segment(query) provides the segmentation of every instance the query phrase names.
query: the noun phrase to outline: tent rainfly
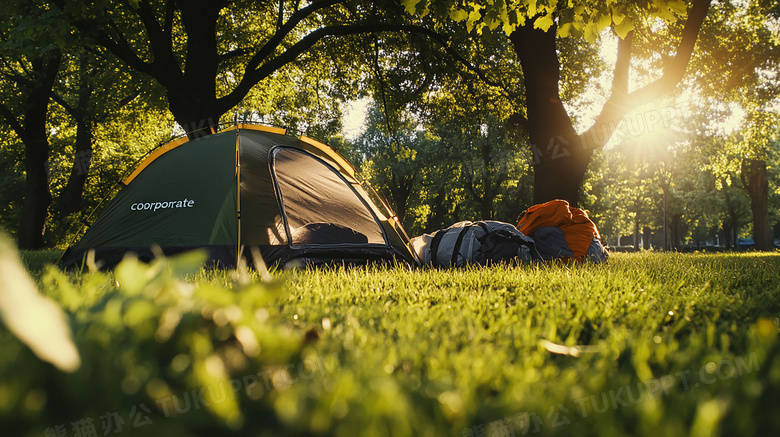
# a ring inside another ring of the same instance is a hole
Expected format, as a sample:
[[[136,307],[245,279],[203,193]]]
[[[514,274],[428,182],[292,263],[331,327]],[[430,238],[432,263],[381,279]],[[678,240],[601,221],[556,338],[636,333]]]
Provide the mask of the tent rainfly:
[[[266,263],[283,265],[292,261],[316,264],[334,262],[361,263],[377,260],[397,260],[414,265],[418,264],[402,226],[387,205],[359,175],[347,160],[328,146],[310,138],[288,136],[285,129],[239,124],[224,131],[193,140],[182,138],[163,145],[148,156],[123,182],[123,187],[81,239],[66,252],[61,262],[66,267],[81,266],[90,250],[104,268],[114,266],[129,252],[144,260],[152,259],[155,245],[168,255],[198,248],[208,249],[210,264],[220,267],[234,267],[240,256],[247,256],[251,248],[258,248]]]

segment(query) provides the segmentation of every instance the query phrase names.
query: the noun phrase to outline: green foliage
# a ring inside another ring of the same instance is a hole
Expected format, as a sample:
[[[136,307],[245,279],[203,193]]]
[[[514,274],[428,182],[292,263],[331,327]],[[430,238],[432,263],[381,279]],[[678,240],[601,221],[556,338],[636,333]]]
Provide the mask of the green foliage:
[[[0,164],[1,168],[5,169],[0,176],[0,226],[12,232],[12,235],[21,216],[21,201],[23,197],[24,187],[23,164],[24,148],[20,141],[19,143],[7,128],[0,130]]]
[[[218,272],[198,270],[200,254],[145,265],[128,259],[113,273],[63,273],[51,268],[40,279],[42,291],[66,310],[83,363],[75,374],[64,374],[41,362],[5,330],[0,335],[0,372],[14,377],[0,380],[0,422],[10,435],[42,435],[45,429],[92,418],[98,434],[123,419],[123,435],[466,435],[493,428],[504,418],[517,434],[598,436],[609,435],[773,435],[780,429],[776,416],[765,414],[780,407],[780,350],[777,315],[780,310],[780,257],[775,254],[713,255],[651,254],[614,254],[607,264],[544,264],[520,268],[502,267],[445,270],[390,268],[304,270],[288,274],[286,282],[260,283],[255,272]]]
[[[124,179],[138,165],[145,155],[160,145],[175,138],[173,131],[174,122],[169,112],[143,99],[137,99],[117,110],[93,129],[92,159],[82,199],[82,210],[64,219],[59,219],[59,204],[53,205],[46,237],[51,246],[63,249],[82,235],[82,225],[93,223],[100,211],[119,189],[118,182]],[[76,160],[76,169],[84,165],[83,156],[74,151],[76,131],[68,120],[63,120],[56,133],[50,137],[53,151],[50,161],[50,184],[54,198],[57,199],[65,187]]]
[[[640,74],[637,83],[655,78],[675,52],[677,37],[689,3],[676,0],[609,0],[589,1],[520,0],[456,1],[404,0],[399,3],[342,1],[307,16],[283,36],[277,32],[301,5],[296,2],[257,2],[238,0],[221,3],[215,14],[191,9],[201,19],[214,21],[214,46],[196,50],[196,33],[207,26],[185,27],[185,3],[101,0],[94,2],[9,1],[0,16],[5,76],[22,77],[30,58],[48,50],[62,50],[63,59],[46,128],[51,146],[49,182],[54,199],[45,235],[48,246],[63,247],[72,240],[95,207],[147,150],[172,137],[173,119],[168,107],[170,97],[203,95],[215,101],[230,95],[253,67],[283,65],[250,88],[237,106],[223,114],[222,122],[249,120],[283,126],[324,140],[341,129],[341,101],[370,94],[380,105],[364,138],[349,147],[361,169],[402,215],[410,235],[433,230],[463,219],[494,218],[512,222],[530,203],[532,170],[521,120],[527,118],[522,72],[507,35],[525,23],[559,33],[555,48],[561,65],[560,98],[567,103],[578,103],[574,117],[595,102],[580,100],[593,85],[606,66],[593,41],[610,27],[620,36],[634,28],[632,71]],[[701,238],[719,227],[740,228],[734,233],[747,233],[747,199],[741,191],[741,159],[765,157],[771,161],[777,123],[777,5],[763,0],[751,2],[714,2],[700,35],[690,69],[702,116],[688,127],[708,131],[692,141],[700,153],[674,151],[676,161],[691,159],[670,171],[670,210],[680,219],[680,238]],[[604,160],[609,169],[595,169],[584,201],[608,237],[633,232],[632,225],[660,226],[659,188],[660,171],[647,162],[628,167],[623,156]],[[56,201],[65,188],[74,160],[77,131],[74,115],[61,106],[77,107],[85,83],[93,98],[84,106],[94,124],[94,155],[83,198],[83,210],[61,221]],[[24,184],[24,146],[5,124],[0,127],[0,167],[8,170],[0,176],[0,223],[13,233],[19,223]],[[415,34],[382,32],[324,38],[284,65],[272,63],[316,29],[377,23],[416,24],[447,37],[448,50],[435,38]],[[99,31],[128,47],[127,58],[164,66],[155,81],[114,56],[99,42]],[[724,120],[728,108],[741,108],[747,115],[739,131],[722,142],[713,125]],[[0,84],[0,100],[15,113],[22,113],[23,83],[7,79]],[[198,92],[170,93],[207,64],[214,68],[213,80],[197,80]],[[250,68],[254,53],[281,36],[278,46]],[[121,109],[120,103],[137,90],[140,96]],[[205,52],[214,56],[206,64],[193,61]],[[168,39],[152,36],[154,22]],[[776,178],[770,178],[770,191],[777,192]],[[776,221],[777,194],[770,209]],[[178,106],[192,109],[192,100]],[[779,168],[769,165],[770,176]]]
[[[496,219],[513,222],[522,210],[530,206],[530,158],[522,146],[526,142],[523,128],[509,117],[521,118],[523,101],[521,83],[515,79],[521,75],[519,66],[512,58],[510,45],[503,35],[487,32],[479,39],[472,38],[458,25],[446,26],[450,46],[462,60],[456,61],[435,42],[413,36],[383,35],[374,41],[372,107],[369,112],[364,133],[355,143],[351,155],[369,180],[388,199],[411,235],[432,231],[462,220]],[[576,73],[563,78],[569,89],[575,92],[581,87]],[[572,53],[571,46],[565,45],[562,49],[566,56]]]
[[[495,96],[480,96],[466,92],[442,93],[429,99],[425,108],[428,112],[423,120],[406,111],[385,114],[381,105],[374,105],[369,111],[366,130],[356,141],[350,154],[354,156],[364,175],[389,201],[411,236],[434,231],[459,221],[489,219],[513,222],[530,203],[530,159],[518,145],[521,140],[517,131],[506,128],[507,121],[492,116],[490,110],[496,100]],[[389,125],[386,120],[389,116],[392,121]],[[388,134],[388,126],[393,130]]]
[[[611,26],[619,37],[624,38],[634,27],[635,22],[645,17],[659,18],[671,22],[686,14],[687,10],[686,2],[679,0],[632,1],[624,0],[576,1],[540,0],[498,0],[476,1],[455,0],[443,1],[421,0],[401,0],[408,13],[424,15],[432,13],[440,17],[465,22],[468,30],[481,34],[486,28],[492,31],[500,26],[504,33],[510,35],[518,26],[524,26],[530,19],[535,27],[547,31],[557,23],[557,32],[560,37],[579,36],[583,37],[589,42],[594,42],[598,37],[598,33]]]
[[[45,425],[69,425],[83,418],[95,418],[100,428],[99,417],[109,411],[124,415],[125,429],[165,436],[171,430],[222,428],[226,431],[244,423],[254,426],[266,420],[270,412],[266,407],[251,413],[241,411],[229,384],[232,375],[256,375],[260,370],[271,369],[266,376],[278,381],[281,363],[305,361],[309,355],[302,355],[304,335],[278,323],[277,310],[271,305],[281,293],[280,283],[251,283],[258,277],[247,272],[233,275],[208,273],[200,269],[206,253],[194,252],[166,260],[160,259],[148,265],[131,258],[120,264],[114,273],[81,273],[66,275],[52,266],[40,278],[44,294],[60,303],[68,314],[83,365],[72,375],[66,377],[51,368],[36,362],[28,351],[3,331],[1,373],[21,376],[1,385],[0,416],[6,430],[15,435],[42,435]],[[209,387],[197,405],[187,402],[193,413],[185,414],[168,396],[189,393],[190,387]],[[154,420],[156,425],[132,430],[133,425],[145,422],[141,416]],[[180,415],[184,420],[173,425],[172,417]],[[251,396],[263,396],[263,392],[257,393],[247,389]],[[187,281],[199,275],[196,285]],[[31,317],[31,323],[46,321]]]

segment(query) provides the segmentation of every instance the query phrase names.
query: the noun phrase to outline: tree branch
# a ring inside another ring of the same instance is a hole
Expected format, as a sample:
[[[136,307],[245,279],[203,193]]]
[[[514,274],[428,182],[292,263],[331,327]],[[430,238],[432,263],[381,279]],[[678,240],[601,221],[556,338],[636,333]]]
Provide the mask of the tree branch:
[[[434,38],[444,48],[446,52],[458,62],[462,64],[468,70],[476,74],[478,78],[486,84],[500,89],[504,91],[510,99],[515,99],[517,96],[506,88],[504,83],[497,82],[487,77],[486,73],[475,66],[464,57],[455,49],[452,47],[442,38],[439,35],[435,34]]]
[[[616,63],[614,69],[611,92],[617,98],[624,98],[628,93],[629,72],[631,57],[631,51],[633,39],[633,32],[631,32],[624,38],[618,40],[618,49]]]
[[[166,5],[166,14],[164,24],[163,32],[167,35],[169,39],[172,38],[172,33],[173,23],[175,12],[175,0],[167,0]]]
[[[27,134],[24,128],[13,113],[4,103],[0,102],[0,113],[6,121],[11,127],[19,137],[24,143]]]
[[[58,104],[64,109],[72,116],[76,116],[76,109],[66,101],[66,100],[56,93],[52,92],[51,99]]]
[[[314,2],[302,9],[296,10],[287,22],[282,25],[270,40],[265,43],[250,60],[245,71],[253,71],[258,68],[261,63],[277,49],[284,40],[300,22],[320,9],[326,8],[344,1],[345,0],[324,0],[319,2]]]
[[[284,4],[284,0],[278,0],[278,5],[277,20],[276,27],[277,31],[282,28],[283,22]]]
[[[402,31],[419,33],[431,36],[438,34],[423,27],[411,25],[379,23],[379,24],[344,25],[325,27],[314,30],[282,53],[255,69],[250,70],[248,66],[246,71],[240,82],[232,92],[218,100],[218,110],[224,112],[238,104],[254,85],[296,59],[300,55],[309,49],[322,39],[331,36],[340,36],[389,31]]]
[[[138,15],[146,30],[153,57],[152,66],[158,66],[158,79],[164,86],[171,80],[176,80],[183,77],[181,67],[176,60],[172,50],[172,35],[163,31],[158,22],[151,7],[147,1],[138,1]]]
[[[675,56],[665,68],[662,77],[640,89],[630,93],[621,92],[624,80],[627,89],[628,65],[630,58],[630,41],[619,44],[618,57],[615,68],[615,76],[613,80],[613,92],[592,126],[580,136],[584,148],[598,149],[606,145],[617,127],[619,119],[626,115],[629,111],[656,99],[673,89],[683,78],[691,57],[699,32],[712,0],[694,0],[682,32],[682,37]]]
[[[218,56],[219,62],[223,62],[236,57],[246,55],[252,53],[251,49],[245,48],[240,48],[225,53]]]
[[[130,103],[133,100],[139,96],[141,92],[138,89],[133,92],[120,100],[118,103],[117,109],[119,109]]]
[[[677,50],[676,55],[665,69],[661,78],[645,87],[630,94],[629,99],[641,102],[646,102],[657,98],[674,88],[684,77],[691,56],[693,52],[698,35],[712,0],[694,0],[692,8],[689,12],[687,20],[682,32],[682,38]]]
[[[4,72],[0,75],[8,80],[16,83],[23,86],[28,86],[28,87],[32,85],[32,81],[28,78],[27,78],[20,74],[16,74],[8,72]],[[29,70],[24,67],[23,63],[20,63],[22,69],[30,76]]]
[[[125,62],[128,66],[140,72],[148,75],[157,78],[156,71],[152,64],[144,61],[137,55],[128,42],[117,28],[116,24],[111,19],[107,18],[109,29],[113,30],[117,35],[119,41],[115,41],[110,34],[102,30],[93,33],[93,23],[77,21],[75,24],[79,30],[88,35],[92,34],[96,42],[107,49],[118,58]]]

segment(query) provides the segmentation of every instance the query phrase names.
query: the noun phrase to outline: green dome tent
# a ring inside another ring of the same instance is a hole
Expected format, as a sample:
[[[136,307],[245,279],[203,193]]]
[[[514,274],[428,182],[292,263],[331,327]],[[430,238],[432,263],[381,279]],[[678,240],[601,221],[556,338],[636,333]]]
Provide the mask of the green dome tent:
[[[123,183],[123,187],[81,239],[64,254],[62,263],[65,267],[80,266],[90,250],[105,268],[114,266],[129,252],[135,253],[141,260],[154,257],[152,246],[158,246],[166,256],[196,248],[206,248],[213,266],[235,267],[239,254],[247,254],[250,248],[258,248],[267,264],[283,264],[296,260],[311,263],[339,262],[362,263],[369,261],[398,259],[411,264],[418,264],[406,234],[396,217],[366,182],[362,182],[354,167],[327,145],[303,136],[297,138],[287,135],[284,129],[241,124],[221,132],[189,141],[185,137],[163,145],[148,156]]]

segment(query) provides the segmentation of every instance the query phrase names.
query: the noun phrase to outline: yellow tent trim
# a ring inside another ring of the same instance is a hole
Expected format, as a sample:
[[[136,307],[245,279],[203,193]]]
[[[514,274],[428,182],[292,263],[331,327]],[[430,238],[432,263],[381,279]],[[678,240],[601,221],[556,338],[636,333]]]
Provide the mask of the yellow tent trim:
[[[331,159],[335,163],[345,172],[355,180],[357,174],[355,168],[341,155],[326,144],[312,138],[301,135],[298,139],[313,148],[312,152],[324,155]],[[154,161],[162,155],[189,141],[186,136],[167,143],[153,151],[122,183],[127,186],[139,174]],[[239,123],[221,132],[242,129],[266,132],[284,135],[286,135],[287,130],[282,128],[250,124]]]
[[[184,137],[171,141],[154,150],[123,182],[124,185],[128,185],[135,177],[149,165],[160,156],[177,147],[185,143],[189,140],[185,135]]]
[[[298,140],[315,147],[322,153],[326,155],[341,167],[343,171],[349,174],[353,179],[356,178],[356,169],[340,154],[324,143],[315,139],[301,135]]]
[[[237,129],[243,129],[274,133],[284,135],[286,134],[286,129],[284,128],[266,126],[262,125],[257,125],[240,123],[236,125],[224,130],[227,131]]]

